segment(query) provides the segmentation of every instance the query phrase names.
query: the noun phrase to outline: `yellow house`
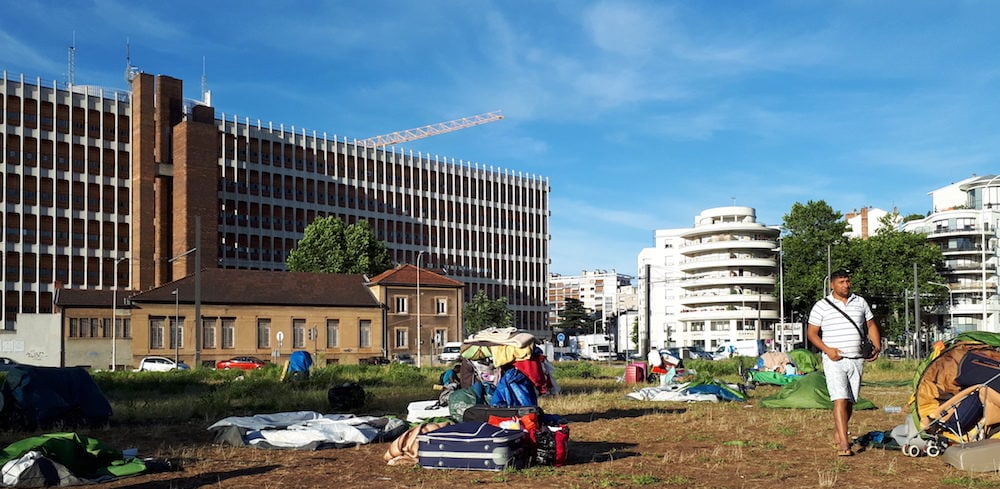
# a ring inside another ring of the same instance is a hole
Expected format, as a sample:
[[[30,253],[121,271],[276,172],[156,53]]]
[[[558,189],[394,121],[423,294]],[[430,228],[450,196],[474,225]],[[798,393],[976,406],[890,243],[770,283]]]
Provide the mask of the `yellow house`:
[[[55,300],[60,311],[67,359],[75,349],[107,349],[97,356],[109,360],[88,366],[103,369],[114,355],[117,367],[134,366],[144,356],[163,356],[180,360],[191,365],[214,366],[215,362],[237,356],[254,356],[263,360],[284,361],[294,350],[305,350],[312,353],[317,364],[353,364],[369,358],[386,356],[384,307],[369,288],[363,275],[220,269],[203,269],[200,274],[193,274],[153,289],[137,293],[119,292],[118,296],[127,296],[127,301],[117,312],[119,341],[111,341],[111,299],[108,291],[60,289]],[[195,325],[196,307],[200,307],[201,325]],[[112,343],[119,347],[119,354],[111,355]],[[196,281],[200,282],[200,293],[196,294]]]

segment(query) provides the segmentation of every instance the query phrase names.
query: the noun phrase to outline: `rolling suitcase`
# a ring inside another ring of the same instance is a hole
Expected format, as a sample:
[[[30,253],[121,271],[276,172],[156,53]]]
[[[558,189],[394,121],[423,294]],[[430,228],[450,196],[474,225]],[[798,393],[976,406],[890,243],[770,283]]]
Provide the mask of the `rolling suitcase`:
[[[533,413],[539,415],[543,414],[541,408],[534,406],[504,407],[496,407],[480,404],[468,407],[463,414],[462,421],[467,422],[474,421],[484,423],[488,422],[491,416],[506,418],[519,418]]]
[[[531,455],[526,432],[517,430],[506,430],[488,424],[475,422],[463,422],[435,430],[418,436],[418,462],[423,468],[501,471],[509,468],[514,469],[526,468]]]

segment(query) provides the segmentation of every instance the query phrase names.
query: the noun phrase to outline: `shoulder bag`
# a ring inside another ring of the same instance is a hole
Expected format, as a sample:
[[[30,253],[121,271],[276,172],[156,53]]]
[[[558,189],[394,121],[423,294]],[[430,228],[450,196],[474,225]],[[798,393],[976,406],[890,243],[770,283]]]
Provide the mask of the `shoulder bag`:
[[[824,300],[845,317],[858,331],[861,337],[860,352],[862,358],[867,359],[873,358],[875,349],[874,345],[868,337],[867,332],[856,323],[854,321],[846,312],[839,308],[828,298],[824,298]]]

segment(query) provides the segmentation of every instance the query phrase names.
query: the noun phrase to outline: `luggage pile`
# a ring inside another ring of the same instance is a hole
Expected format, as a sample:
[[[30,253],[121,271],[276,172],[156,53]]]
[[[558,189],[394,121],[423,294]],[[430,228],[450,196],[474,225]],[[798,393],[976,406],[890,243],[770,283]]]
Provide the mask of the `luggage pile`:
[[[533,335],[510,328],[483,330],[462,343],[458,388],[450,393],[448,401],[449,417],[457,423],[417,434],[417,463],[424,468],[472,470],[494,470],[519,469],[535,465],[561,466],[566,462],[570,429],[561,417],[544,413],[538,406],[538,396],[559,392],[553,377],[554,369],[537,345]]]

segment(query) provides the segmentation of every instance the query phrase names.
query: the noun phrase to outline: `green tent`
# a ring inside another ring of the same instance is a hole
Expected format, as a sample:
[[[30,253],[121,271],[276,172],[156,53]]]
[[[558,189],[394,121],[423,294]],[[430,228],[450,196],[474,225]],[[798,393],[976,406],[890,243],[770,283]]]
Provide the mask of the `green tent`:
[[[121,451],[109,447],[95,439],[75,433],[52,433],[24,439],[9,445],[0,452],[0,466],[21,458],[30,452],[37,452],[41,454],[41,458],[34,458],[22,464],[16,464],[9,473],[4,473],[4,480],[13,479],[16,487],[64,486],[108,481],[119,477],[139,474],[147,471],[146,463],[142,460],[134,457],[125,458]],[[19,473],[13,473],[14,468],[19,469]]]
[[[822,363],[819,354],[801,348],[799,349],[794,349],[788,352],[789,356],[799,372],[803,374],[807,374],[821,369]]]
[[[774,395],[759,399],[758,406],[772,408],[813,409],[832,409],[833,404],[829,396],[826,384],[825,374],[821,371],[816,371],[803,376],[797,381],[786,385]],[[854,404],[854,409],[858,410],[875,409],[875,405],[871,401],[861,398]]]

